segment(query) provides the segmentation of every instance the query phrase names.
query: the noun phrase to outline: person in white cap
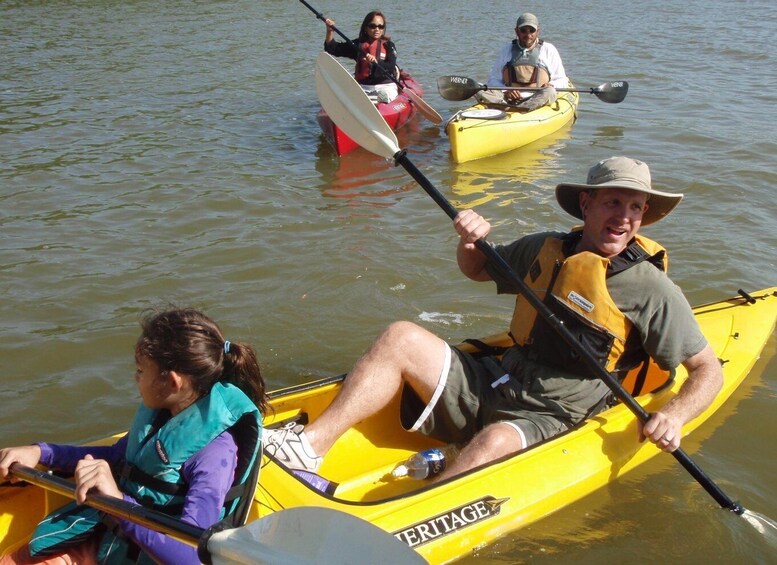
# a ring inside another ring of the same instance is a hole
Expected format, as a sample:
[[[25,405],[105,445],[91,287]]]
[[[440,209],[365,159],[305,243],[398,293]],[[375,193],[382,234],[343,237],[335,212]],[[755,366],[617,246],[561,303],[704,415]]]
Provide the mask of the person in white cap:
[[[555,196],[562,209],[584,223],[568,232],[546,232],[525,236],[508,245],[494,246],[498,253],[615,378],[620,378],[651,357],[666,372],[682,364],[690,375],[676,396],[639,428],[642,440],[648,439],[667,452],[679,448],[683,425],[709,406],[722,385],[722,369],[680,289],[666,276],[667,254],[662,246],[638,233],[642,226],[657,222],[671,212],[684,196],[653,189],[647,164],[627,157],[614,157],[594,164],[585,184],[558,184]],[[307,427],[291,425],[283,430],[267,430],[265,449],[290,467],[315,471],[332,445],[347,429],[385,407],[401,391],[400,419],[407,430],[420,432],[446,443],[466,444],[438,481],[541,442],[574,426],[607,407],[613,401],[609,388],[586,368],[578,357],[519,293],[509,331],[515,343],[499,357],[476,357],[450,347],[444,340],[411,322],[391,323],[356,364],[331,405]],[[457,261],[461,272],[474,281],[495,281],[498,293],[518,293],[508,277],[488,261],[474,243],[490,234],[491,224],[473,210],[463,210],[452,222],[458,234]]]
[[[506,86],[543,87],[542,91],[530,91],[512,90],[508,91],[490,90],[481,91],[475,95],[478,101],[484,103],[507,105],[529,111],[554,102],[557,96],[555,88],[564,88],[570,85],[559,53],[554,45],[539,38],[540,28],[538,19],[533,13],[522,13],[517,20],[515,29],[516,39],[500,49],[488,80],[488,85],[492,87]]]

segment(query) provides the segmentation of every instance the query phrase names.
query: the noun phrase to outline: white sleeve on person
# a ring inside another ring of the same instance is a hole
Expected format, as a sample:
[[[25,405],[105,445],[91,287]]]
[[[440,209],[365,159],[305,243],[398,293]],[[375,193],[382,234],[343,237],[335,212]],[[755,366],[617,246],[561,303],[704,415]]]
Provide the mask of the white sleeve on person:
[[[512,58],[512,44],[508,44],[500,50],[498,54],[487,83],[489,87],[507,86],[503,81],[503,68]]]
[[[559,53],[555,46],[545,41],[540,56],[540,61],[546,65],[550,76],[550,83],[557,88],[563,88],[568,86],[568,79]]]

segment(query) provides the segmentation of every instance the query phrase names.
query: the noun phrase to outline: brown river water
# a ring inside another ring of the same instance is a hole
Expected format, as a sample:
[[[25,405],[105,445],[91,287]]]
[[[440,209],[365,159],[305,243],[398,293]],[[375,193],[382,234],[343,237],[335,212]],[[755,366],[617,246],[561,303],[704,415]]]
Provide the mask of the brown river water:
[[[394,319],[412,319],[453,342],[505,329],[512,301],[461,277],[454,261],[455,236],[447,218],[401,168],[361,150],[340,160],[323,139],[314,118],[318,108],[312,66],[324,39],[324,25],[296,0],[0,1],[0,407],[0,446],[46,439],[78,443],[126,428],[138,399],[132,375],[139,316],[148,307],[168,303],[198,306],[216,318],[232,341],[245,340],[256,346],[270,389],[347,371],[381,328]],[[583,181],[592,162],[623,153],[649,162],[656,188],[686,193],[686,199],[670,217],[643,232],[670,248],[672,276],[694,305],[777,284],[777,144],[773,111],[777,104],[777,63],[772,38],[777,22],[772,2],[668,1],[649,5],[617,2],[399,2],[381,2],[403,66],[424,85],[427,101],[446,118],[465,104],[443,100],[434,88],[437,76],[459,73],[485,82],[497,47],[511,38],[515,17],[525,9],[539,15],[543,36],[558,47],[569,75],[579,87],[626,79],[631,87],[625,102],[609,105],[583,93],[577,123],[516,153],[466,164],[453,165],[444,131],[419,117],[398,135],[417,167],[458,207],[475,207],[493,222],[492,240],[508,240],[529,231],[570,227],[552,195],[560,181]],[[777,561],[777,549],[739,519],[722,511],[670,456],[661,456],[606,488],[462,560],[466,563],[716,563]],[[716,415],[682,444],[710,477],[746,507],[777,519],[777,468],[773,430],[777,428],[777,340],[773,335],[748,380]],[[374,4],[360,0],[329,0],[315,5],[351,35]]]

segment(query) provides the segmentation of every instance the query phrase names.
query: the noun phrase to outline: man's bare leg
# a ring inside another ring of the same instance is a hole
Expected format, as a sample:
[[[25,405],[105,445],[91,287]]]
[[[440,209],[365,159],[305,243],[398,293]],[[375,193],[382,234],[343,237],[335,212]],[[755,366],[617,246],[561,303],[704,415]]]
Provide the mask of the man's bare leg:
[[[435,481],[441,481],[509,454],[514,453],[523,448],[521,437],[517,430],[509,424],[495,423],[487,426],[475,435],[471,441],[463,448],[457,458],[439,475],[435,477]]]
[[[347,376],[336,398],[315,421],[305,427],[305,435],[318,456],[325,455],[337,439],[350,428],[382,409],[392,400],[404,383],[409,384],[423,402],[429,402],[439,381],[445,358],[446,342],[428,331],[410,322],[394,322],[381,333]]]

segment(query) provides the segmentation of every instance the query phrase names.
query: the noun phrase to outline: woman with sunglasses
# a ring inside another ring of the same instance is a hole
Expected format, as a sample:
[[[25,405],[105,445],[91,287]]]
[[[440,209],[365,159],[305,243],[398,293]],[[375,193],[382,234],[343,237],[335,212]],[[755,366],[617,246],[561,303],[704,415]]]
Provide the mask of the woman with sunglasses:
[[[516,38],[500,50],[488,80],[489,86],[543,87],[542,91],[526,91],[514,90],[508,91],[490,90],[479,92],[476,97],[480,103],[502,104],[527,110],[532,110],[554,102],[556,98],[555,87],[568,87],[568,80],[561,58],[555,46],[546,41],[539,39],[540,28],[538,18],[532,13],[523,13],[517,20],[515,30]]]
[[[396,62],[396,49],[394,44],[386,33],[386,20],[384,14],[380,11],[375,10],[368,13],[362,22],[358,39],[348,42],[339,42],[334,40],[334,20],[328,18],[323,21],[327,27],[326,37],[324,47],[326,52],[334,56],[351,58],[356,61],[354,76],[360,84],[368,87],[366,91],[375,90],[381,102],[387,102],[393,100],[398,94],[397,87],[391,76],[398,78],[398,70]]]

